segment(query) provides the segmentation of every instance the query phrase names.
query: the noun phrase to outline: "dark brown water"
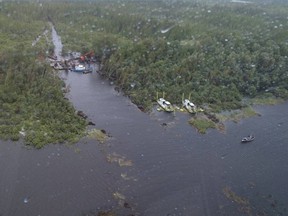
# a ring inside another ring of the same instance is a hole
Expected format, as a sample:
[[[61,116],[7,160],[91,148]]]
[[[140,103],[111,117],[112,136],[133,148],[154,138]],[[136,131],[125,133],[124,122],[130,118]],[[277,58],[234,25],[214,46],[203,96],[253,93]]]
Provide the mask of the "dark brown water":
[[[50,145],[41,150],[25,149],[22,143],[0,142],[0,216],[7,216],[39,216],[69,216],[94,215],[100,210],[114,209],[119,215],[134,215],[157,216],[178,215],[197,216],[288,215],[288,156],[288,103],[272,106],[260,106],[255,108],[263,116],[246,119],[236,124],[231,122],[226,122],[226,134],[210,129],[206,135],[199,135],[187,122],[190,115],[181,113],[171,114],[154,111],[150,114],[143,113],[125,97],[114,90],[112,86],[94,71],[91,75],[71,72],[60,74],[71,88],[68,96],[76,109],[84,111],[95,124],[95,128],[104,129],[112,136],[104,145],[96,141],[85,139],[75,145]],[[240,144],[241,138],[252,132],[257,137],[252,143]],[[124,167],[119,161],[127,162]]]

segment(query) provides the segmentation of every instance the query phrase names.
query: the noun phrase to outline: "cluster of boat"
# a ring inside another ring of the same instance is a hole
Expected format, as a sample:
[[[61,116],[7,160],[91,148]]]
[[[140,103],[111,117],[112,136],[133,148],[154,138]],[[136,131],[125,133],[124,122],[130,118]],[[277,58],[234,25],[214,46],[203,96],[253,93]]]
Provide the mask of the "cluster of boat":
[[[188,99],[183,99],[182,101],[182,105],[184,109],[188,112],[192,114],[195,114],[200,111],[203,111],[203,109],[199,108],[198,109],[194,103],[193,103]],[[168,101],[163,98],[159,98],[157,101],[158,105],[162,108],[160,109],[163,110],[167,112],[173,112],[175,111],[175,107]],[[250,135],[243,137],[241,141],[243,143],[247,143],[253,141],[255,138],[255,136],[251,134]]]
[[[197,113],[199,111],[204,111],[200,108],[197,108],[195,104],[193,103],[188,99],[183,99],[182,101],[182,105],[185,110],[190,113],[193,114]],[[167,112],[173,112],[175,111],[175,107],[168,101],[163,98],[159,98],[157,101],[158,105],[162,108],[161,109]]]
[[[91,63],[94,63],[96,60],[93,58],[83,58],[86,56],[82,55],[84,56],[76,56],[76,54],[71,54],[71,57],[64,60],[65,59],[58,59],[57,56],[48,56],[48,60],[50,61],[51,68],[52,67],[56,70],[63,70],[77,72],[86,73],[90,73],[92,72]]]

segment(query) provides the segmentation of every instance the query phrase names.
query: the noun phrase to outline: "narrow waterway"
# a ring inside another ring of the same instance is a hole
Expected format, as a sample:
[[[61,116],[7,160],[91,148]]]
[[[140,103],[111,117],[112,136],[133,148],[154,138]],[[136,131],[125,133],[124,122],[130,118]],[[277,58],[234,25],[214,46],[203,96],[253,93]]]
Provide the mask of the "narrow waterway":
[[[2,174],[0,180],[0,216],[37,215],[45,216],[58,215],[68,216],[95,215],[100,211],[112,209],[119,215],[159,216],[164,215],[226,216],[255,215],[288,215],[288,188],[287,184],[288,176],[288,133],[288,103],[272,106],[259,106],[254,108],[262,115],[236,123],[226,122],[226,133],[221,133],[215,130],[209,130],[206,135],[199,134],[188,123],[189,115],[182,113],[170,114],[155,111],[150,114],[143,113],[126,97],[114,90],[114,87],[100,77],[96,70],[89,74],[71,72],[64,72],[60,75],[70,87],[70,91],[67,95],[77,110],[82,110],[95,125],[90,128],[103,129],[112,136],[103,144],[86,138],[74,145],[50,145],[41,150],[25,149],[22,143],[0,142],[0,167]],[[252,133],[257,137],[252,143],[240,144],[242,136]]]
[[[288,103],[275,106],[261,107],[254,107],[263,116],[246,119],[236,124],[231,122],[226,123],[226,133],[221,133],[215,130],[211,130],[205,135],[198,134],[187,122],[189,115],[178,113],[174,116],[170,114],[156,111],[149,115],[142,112],[125,97],[120,94],[96,73],[86,75],[75,73],[64,74],[67,83],[71,86],[70,99],[77,109],[83,110],[96,125],[96,127],[104,129],[112,135],[113,139],[109,141],[109,148],[105,149],[105,154],[120,154],[134,163],[131,167],[119,167],[120,173],[128,178],[120,178],[110,184],[118,188],[118,192],[124,195],[126,200],[138,215],[242,215],[249,210],[253,216],[260,212],[270,215],[285,214],[287,205],[288,189],[285,183],[288,179],[287,158],[288,148],[287,144],[288,137],[287,132],[288,126],[287,109]],[[241,137],[252,132],[257,136],[256,140],[251,143],[245,144],[240,143]],[[242,202],[237,203],[238,198],[242,198]],[[250,204],[243,204],[245,199]],[[168,126],[161,126],[166,122]]]

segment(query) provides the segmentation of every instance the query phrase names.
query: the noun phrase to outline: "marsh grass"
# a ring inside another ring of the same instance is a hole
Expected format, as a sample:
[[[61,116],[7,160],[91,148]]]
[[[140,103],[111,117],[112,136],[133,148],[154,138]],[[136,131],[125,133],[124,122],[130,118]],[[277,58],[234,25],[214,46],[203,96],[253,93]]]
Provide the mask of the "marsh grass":
[[[281,103],[285,102],[284,101],[282,98],[274,97],[273,96],[267,97],[261,96],[263,97],[256,97],[252,99],[251,98],[251,103],[252,103],[256,105],[275,105]]]
[[[98,129],[93,129],[87,132],[87,136],[92,139],[95,139],[102,144],[106,142],[104,141],[106,141],[108,137],[102,130]]]
[[[207,129],[212,128],[216,128],[217,126],[215,122],[214,124],[214,122],[203,115],[200,116],[202,117],[197,116],[190,119],[189,122],[192,125],[196,128],[199,133],[204,134],[206,133]]]
[[[249,118],[255,116],[260,116],[261,114],[255,111],[256,110],[252,108],[254,107],[248,106],[241,109],[228,111],[220,113],[216,115],[218,119],[222,122],[229,121],[238,122],[243,119],[245,118]]]

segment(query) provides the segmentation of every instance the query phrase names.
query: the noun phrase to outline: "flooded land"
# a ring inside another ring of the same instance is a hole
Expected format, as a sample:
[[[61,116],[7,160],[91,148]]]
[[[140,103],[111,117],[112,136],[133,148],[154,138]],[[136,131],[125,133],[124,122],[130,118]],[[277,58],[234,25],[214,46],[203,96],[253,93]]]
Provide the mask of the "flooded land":
[[[100,76],[96,69],[92,73],[62,72],[61,77],[71,89],[67,96],[77,110],[82,110],[96,126],[89,126],[91,130],[96,128],[105,131],[107,138],[103,143],[91,138],[85,138],[75,145],[63,145],[53,144],[39,150],[25,148],[22,143],[1,142],[0,164],[3,174],[0,181],[1,187],[0,194],[1,200],[0,205],[1,215],[80,215],[96,215],[101,211],[106,212],[110,210],[117,215],[222,215],[287,215],[287,197],[288,189],[285,185],[288,177],[287,160],[287,103],[271,106],[256,106],[255,109],[262,115],[243,120],[237,123],[225,122],[226,133],[211,129],[203,136],[188,124],[189,113],[169,113],[154,111],[148,114],[142,112],[126,97],[114,90],[114,86]],[[253,142],[245,144],[240,143],[242,138],[251,132],[257,137]]]
[[[209,129],[203,135],[188,123],[193,114],[186,112],[163,112],[153,106],[149,112],[144,112],[114,82],[103,75],[103,66],[94,61],[88,74],[71,70],[55,70],[54,74],[62,80],[67,91],[64,92],[65,100],[89,123],[84,137],[74,143],[50,144],[38,149],[25,144],[24,135],[17,142],[0,140],[0,216],[130,216],[247,216],[271,216],[288,215],[288,159],[287,155],[288,125],[288,101],[274,105],[254,105],[253,108],[258,115],[235,121],[224,121],[225,130]],[[55,58],[52,62],[65,60],[61,38],[54,25],[48,22],[51,30]],[[167,23],[166,27],[158,33],[165,34],[178,28],[174,23]],[[250,135],[256,136],[253,141],[245,143],[241,142],[242,138]],[[45,29],[41,37],[46,37],[50,30]],[[77,11],[64,15],[65,19]],[[238,3],[251,4],[244,1],[233,1]],[[95,16],[104,16],[98,11]],[[83,24],[82,29],[89,28]],[[208,14],[212,11],[204,9]],[[125,7],[124,2],[119,8]],[[136,84],[129,87],[133,88]]]

